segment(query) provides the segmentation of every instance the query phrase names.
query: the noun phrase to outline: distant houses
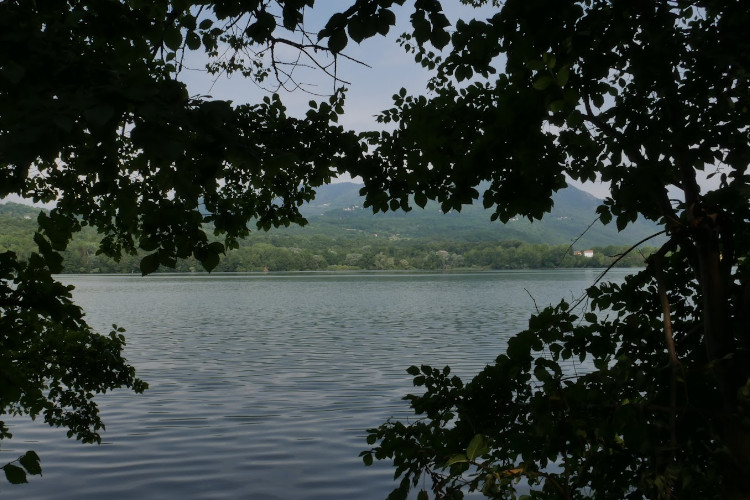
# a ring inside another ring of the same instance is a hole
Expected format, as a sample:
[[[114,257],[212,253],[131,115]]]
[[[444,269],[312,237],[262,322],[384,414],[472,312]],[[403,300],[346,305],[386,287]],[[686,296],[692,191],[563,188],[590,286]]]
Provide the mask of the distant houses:
[[[590,249],[586,249],[588,250],[578,251],[580,250],[573,251],[573,255],[576,256],[582,256],[586,258],[592,258],[594,255],[594,251]]]

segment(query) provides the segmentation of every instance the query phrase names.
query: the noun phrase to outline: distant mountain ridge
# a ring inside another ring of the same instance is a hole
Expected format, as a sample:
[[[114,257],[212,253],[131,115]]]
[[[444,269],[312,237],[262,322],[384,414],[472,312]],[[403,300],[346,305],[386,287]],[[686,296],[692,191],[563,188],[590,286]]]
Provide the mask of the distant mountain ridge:
[[[42,208],[14,202],[0,202],[0,216],[16,217],[26,219],[33,219],[35,220]]]
[[[342,182],[322,186],[316,189],[316,199],[304,205],[304,210],[310,214],[314,213],[321,214],[331,209],[348,208],[357,205],[362,205],[364,199],[359,193],[365,184],[349,182]],[[566,208],[584,209],[593,212],[603,200],[572,186],[553,194],[553,200],[555,204],[555,209]],[[478,209],[484,213],[490,213],[479,206],[475,205],[466,207],[465,209]],[[478,188],[481,194],[482,188]]]
[[[315,232],[325,230],[326,234],[336,229],[378,234],[398,238],[449,239],[470,241],[509,240],[513,239],[531,243],[568,244],[579,238],[576,247],[584,247],[632,244],[657,232],[659,227],[649,221],[639,220],[622,232],[618,232],[614,224],[604,225],[597,221],[596,209],[603,201],[586,192],[571,186],[554,194],[554,208],[540,221],[531,222],[522,218],[514,218],[506,224],[490,221],[491,212],[476,204],[464,207],[460,213],[454,211],[444,215],[436,202],[430,202],[424,210],[417,207],[407,214],[401,211],[373,214],[371,210],[363,208],[364,199],[359,194],[362,184],[347,182],[323,186],[317,189],[316,199],[300,208],[310,223],[308,231]],[[661,240],[655,238],[650,244],[657,245]]]
[[[359,194],[362,184],[344,182],[319,187],[314,200],[302,206],[301,211],[311,224],[302,228],[294,227],[271,230],[271,234],[304,232],[309,235],[317,234],[328,237],[376,235],[393,239],[451,240],[473,242],[515,240],[530,243],[543,243],[551,245],[570,244],[580,236],[575,245],[576,249],[614,245],[630,245],[657,232],[659,227],[648,221],[639,220],[622,232],[617,231],[614,224],[606,226],[596,221],[596,208],[603,201],[575,187],[569,187],[554,194],[554,209],[541,220],[532,223],[522,218],[516,218],[505,224],[490,221],[491,212],[478,205],[465,206],[461,212],[442,213],[437,202],[429,202],[425,209],[416,208],[407,213],[401,211],[373,214],[371,209],[363,207],[364,199]],[[23,225],[33,225],[40,208],[10,202],[0,204],[0,215],[27,219]],[[656,246],[665,240],[661,237],[649,241],[649,246]]]

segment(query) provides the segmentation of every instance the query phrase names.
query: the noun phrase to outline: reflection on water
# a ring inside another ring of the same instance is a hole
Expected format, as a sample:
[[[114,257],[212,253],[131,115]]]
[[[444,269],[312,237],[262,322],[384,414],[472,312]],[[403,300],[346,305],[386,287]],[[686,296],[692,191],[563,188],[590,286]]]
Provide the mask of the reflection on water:
[[[401,396],[413,389],[405,368],[412,364],[451,365],[458,374],[469,378],[503,351],[509,335],[524,328],[536,301],[539,307],[577,296],[599,275],[595,269],[464,274],[306,273],[254,275],[65,276],[63,281],[76,285],[75,299],[86,309],[90,324],[105,332],[113,322],[127,329],[127,357],[151,387],[143,396],[117,391],[99,398],[107,429],[101,446],[82,445],[64,438],[64,431],[44,427],[41,423],[10,422],[14,438],[3,443],[4,463],[27,449],[35,449],[41,456],[45,475],[19,487],[1,486],[4,498],[153,499],[196,498],[325,499],[383,499],[393,487],[392,470],[384,463],[365,469],[357,455],[365,446],[365,430],[383,422],[387,417],[409,415]],[[613,279],[622,279],[624,271],[617,271]]]

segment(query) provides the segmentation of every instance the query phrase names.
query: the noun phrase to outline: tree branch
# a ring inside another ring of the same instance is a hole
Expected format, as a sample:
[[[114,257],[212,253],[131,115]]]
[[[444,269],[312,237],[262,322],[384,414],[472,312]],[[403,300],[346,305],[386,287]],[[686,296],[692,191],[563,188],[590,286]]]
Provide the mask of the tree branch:
[[[591,286],[594,286],[599,283],[608,272],[621,260],[639,246],[647,241],[665,233],[667,230],[662,230],[643,239],[633,245],[615,259],[597,278]],[[572,306],[567,310],[570,312],[579,306],[587,296],[585,292],[580,299]],[[670,241],[661,248],[663,248],[673,241],[671,238]]]
[[[678,448],[676,431],[677,395],[677,386],[678,370],[682,367],[676,352],[671,319],[671,308],[667,294],[664,280],[663,265],[663,254],[659,252],[650,257],[649,262],[654,272],[654,276],[656,280],[657,288],[662,308],[665,341],[669,355],[671,374],[670,373],[669,416],[670,448],[671,457],[670,462],[675,461],[675,452]]]
[[[594,219],[588,226],[569,246],[566,250],[559,262],[558,261],[557,267],[559,267],[562,263],[575,244],[591,229],[596,222],[600,220],[600,216]]]
[[[595,127],[601,132],[607,134],[617,140],[618,144],[623,145],[623,151],[638,165],[645,167],[649,162],[647,158],[639,150],[634,147],[629,145],[622,133],[596,115],[592,108],[587,90],[583,97],[584,106],[586,111],[583,115],[584,119]],[[680,219],[670,203],[666,187],[663,187],[654,193],[657,197],[656,201],[662,216],[666,219],[670,228]]]
[[[328,52],[331,50],[326,47],[315,43],[309,43],[305,44],[293,41],[286,38],[273,36],[268,40],[273,48],[277,43],[295,48],[307,56],[313,63],[316,66],[335,81],[350,85],[351,83],[339,78],[336,73],[331,73],[326,65],[321,64],[309,51],[312,50],[317,52],[318,50]],[[362,61],[342,53],[337,53],[334,57],[340,56],[344,58],[369,68],[372,67]],[[272,65],[276,66],[277,61],[273,60]]]

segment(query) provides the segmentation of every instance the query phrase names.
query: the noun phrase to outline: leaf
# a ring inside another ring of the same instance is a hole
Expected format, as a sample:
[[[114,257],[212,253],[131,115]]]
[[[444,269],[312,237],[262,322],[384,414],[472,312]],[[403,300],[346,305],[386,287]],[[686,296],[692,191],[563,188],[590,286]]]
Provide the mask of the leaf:
[[[534,82],[533,87],[534,89],[542,91],[547,89],[551,84],[556,81],[549,75],[543,75]]]
[[[467,456],[463,454],[458,454],[451,457],[446,464],[448,466],[452,465],[456,463],[464,463],[468,461]]]
[[[428,40],[431,34],[431,24],[425,19],[424,12],[420,10],[411,15],[411,20],[413,31],[413,38],[421,45]]]
[[[568,82],[570,74],[570,71],[569,66],[566,65],[561,68],[557,75],[557,77],[556,81],[558,85],[562,87],[563,86]]]
[[[219,264],[220,260],[218,253],[211,251],[207,251],[205,255],[201,260],[202,265],[206,271],[211,272]]]
[[[192,31],[187,35],[186,42],[187,47],[191,50],[198,50],[201,45],[201,39],[199,35]]]
[[[425,490],[420,490],[419,494],[418,492],[417,500],[427,500],[429,499],[428,492]]]
[[[170,252],[163,250],[159,252],[159,263],[167,267],[174,268],[176,265],[176,258],[174,254]]]
[[[256,21],[249,26],[245,31],[246,35],[253,39],[256,43],[264,43],[272,34],[276,26],[276,19],[272,14],[264,10],[263,10],[257,14]]]
[[[140,269],[143,276],[150,274],[157,270],[159,266],[159,253],[155,252],[142,258],[140,264]]]
[[[183,38],[179,28],[173,26],[166,29],[163,36],[163,40],[166,47],[173,51],[175,51],[179,49],[182,43]]]
[[[356,16],[351,19],[347,26],[347,30],[349,37],[357,43],[361,43],[366,37],[366,33],[365,26],[362,22],[360,17]]]
[[[370,28],[374,27],[378,34],[385,36],[387,35],[390,29],[390,25],[386,22],[378,21],[379,22],[370,23]]]
[[[447,45],[450,41],[451,37],[449,33],[442,29],[433,30],[430,36],[430,41],[435,48],[441,49]]]
[[[343,28],[346,24],[347,20],[347,16],[342,13],[334,13],[326,24],[325,28],[326,30],[335,29],[339,29]]]
[[[409,367],[408,367],[406,371],[409,374],[413,376],[419,375],[420,374],[420,370],[418,366],[413,365]]]
[[[471,67],[467,65],[457,66],[455,73],[455,77],[457,81],[461,82],[461,81],[470,79],[474,75]]]
[[[542,366],[537,365],[534,370],[534,375],[540,382],[544,383],[549,382],[552,378],[547,370]]]
[[[213,242],[208,245],[208,250],[217,254],[225,254],[225,247],[223,243],[219,242]]]
[[[509,358],[516,361],[526,360],[530,358],[531,343],[533,339],[531,337],[527,332],[523,332],[512,337],[508,340],[506,352]]]
[[[563,110],[566,104],[566,101],[562,99],[558,99],[558,100],[553,101],[550,103],[548,108],[550,112],[555,113],[559,112],[559,111]]]
[[[34,475],[41,475],[42,469],[40,463],[40,458],[33,450],[29,450],[22,456],[19,459],[20,464],[24,467],[29,474]]]
[[[625,215],[621,215],[616,218],[616,226],[618,231],[622,231],[627,225],[629,221],[628,220],[628,219]]]
[[[348,38],[345,31],[343,29],[333,32],[328,41],[328,46],[329,50],[335,54],[339,53],[345,48],[348,42]]]
[[[407,499],[410,487],[410,482],[408,476],[402,479],[398,487],[391,492],[388,496],[386,500],[405,500]]]
[[[159,246],[158,242],[154,240],[147,237],[142,237],[139,241],[139,247],[143,250],[148,251],[152,251],[156,250]]]
[[[19,484],[28,483],[26,472],[20,467],[16,466],[12,464],[7,464],[3,467],[7,480],[12,484]]]
[[[379,13],[380,22],[384,23],[390,26],[395,26],[397,18],[394,12],[388,9],[381,9]]]
[[[612,221],[612,215],[610,209],[604,205],[600,205],[596,210],[599,215],[600,221],[605,225]]]
[[[469,460],[473,460],[483,455],[489,451],[489,448],[486,443],[484,437],[480,434],[476,434],[467,447],[467,453],[466,455]]]
[[[293,30],[297,25],[303,21],[303,14],[292,4],[285,4],[282,11],[283,23],[284,27],[289,30]]]

